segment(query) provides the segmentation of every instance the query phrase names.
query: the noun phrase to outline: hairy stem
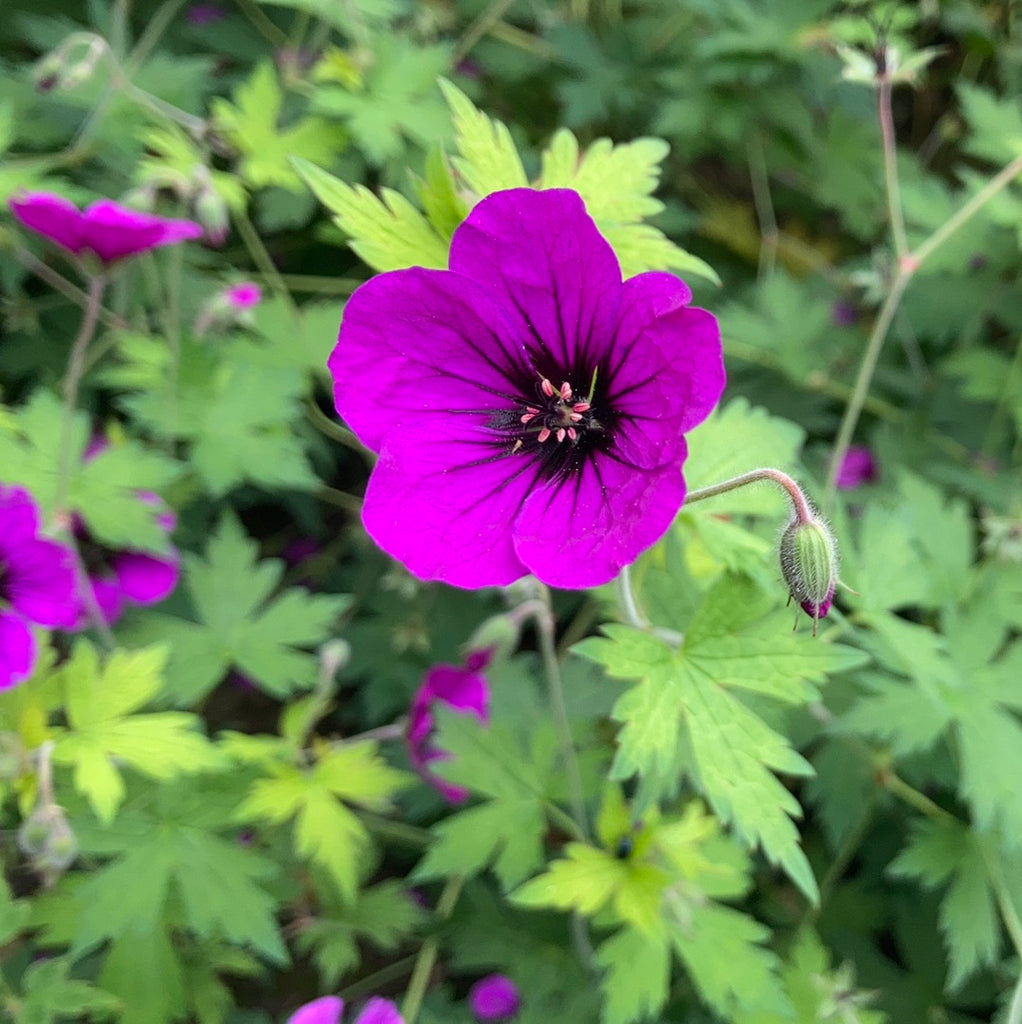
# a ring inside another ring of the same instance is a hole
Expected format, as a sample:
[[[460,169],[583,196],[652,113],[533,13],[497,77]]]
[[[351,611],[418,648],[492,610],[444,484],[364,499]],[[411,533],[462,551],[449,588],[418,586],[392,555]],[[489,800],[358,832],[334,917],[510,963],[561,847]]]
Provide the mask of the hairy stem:
[[[885,72],[879,74],[877,100],[881,131],[888,213],[896,257],[900,262],[909,252],[901,201],[896,159],[896,144],[891,103],[892,95],[892,83],[889,75]]]
[[[694,490],[687,495],[684,504],[688,505],[750,484],[764,481],[772,483],[782,488],[791,500],[795,514],[799,522],[805,523],[814,520],[814,513],[804,493],[794,479],[779,470],[771,468],[758,468],[717,484]]]

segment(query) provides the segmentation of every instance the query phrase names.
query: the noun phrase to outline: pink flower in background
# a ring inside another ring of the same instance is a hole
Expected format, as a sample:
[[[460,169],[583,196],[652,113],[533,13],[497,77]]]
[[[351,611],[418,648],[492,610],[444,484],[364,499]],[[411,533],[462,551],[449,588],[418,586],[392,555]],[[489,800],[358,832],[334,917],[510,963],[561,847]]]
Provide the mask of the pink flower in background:
[[[12,212],[27,227],[77,256],[90,251],[106,265],[155,248],[199,237],[204,229],[198,224],[188,220],[174,220],[125,208],[110,200],[99,200],[83,211],[63,197],[47,192],[26,192],[8,201]]]
[[[469,993],[469,1003],[472,1013],[479,1022],[507,1021],[517,1013],[521,1004],[518,988],[508,977],[498,974],[493,974],[482,979],[472,986]]]
[[[226,289],[224,293],[224,299],[229,306],[236,310],[248,310],[258,305],[262,298],[262,291],[259,285],[253,282],[241,282]]]
[[[430,668],[411,705],[407,740],[411,762],[421,775],[451,803],[460,803],[468,798],[468,791],[441,778],[430,772],[429,764],[450,758],[449,753],[434,746],[432,740],[435,724],[432,708],[437,701],[459,712],[472,714],[484,724],[488,723],[489,687],[484,671],[491,661],[492,650],[471,652],[464,666],[440,665]]]
[[[345,1002],[336,996],[325,996],[304,1005],[288,1018],[287,1024],[340,1024]],[[402,1020],[395,1005],[388,1000],[376,997],[368,1001],[362,1011],[352,1024],[402,1024]]]
[[[110,551],[94,541],[80,516],[75,515],[73,528],[81,549],[95,604],[107,625],[112,625],[121,617],[127,604],[150,605],[164,600],[176,587],[180,572],[180,557],[177,549],[171,546],[165,555],[135,550]],[[137,501],[152,507],[155,521],[168,539],[176,526],[176,517],[157,494],[149,491],[137,491]],[[91,461],[109,447],[109,441],[100,434],[92,438],[82,458],[86,462]],[[74,629],[86,629],[90,624],[90,608],[81,600]]]
[[[850,446],[846,452],[838,470],[835,482],[838,489],[852,489],[866,483],[876,480],[879,474],[877,462],[871,450],[863,446]]]
[[[69,629],[74,623],[77,606],[76,581],[72,552],[62,545],[39,536],[40,522],[39,512],[32,498],[24,489],[0,484],[0,690],[15,686],[30,675],[37,656],[36,644],[30,628],[30,624]]]
[[[226,12],[220,4],[214,3],[195,3],[190,6],[186,13],[186,19],[189,24],[198,27],[204,27],[226,18]]]
[[[617,258],[574,191],[516,189],[493,194],[479,202],[453,236],[448,271],[413,268],[383,273],[359,287],[347,304],[336,347],[329,360],[338,412],[366,446],[380,454],[366,492],[362,520],[373,539],[417,576],[468,588],[508,584],[529,573],[556,587],[581,588],[606,583],[665,533],[686,496],[681,470],[687,451],[684,433],[705,419],[719,399],[725,382],[720,335],[715,319],[704,310],[689,308],[691,292],[681,280],[667,273],[644,273],[623,282]]]

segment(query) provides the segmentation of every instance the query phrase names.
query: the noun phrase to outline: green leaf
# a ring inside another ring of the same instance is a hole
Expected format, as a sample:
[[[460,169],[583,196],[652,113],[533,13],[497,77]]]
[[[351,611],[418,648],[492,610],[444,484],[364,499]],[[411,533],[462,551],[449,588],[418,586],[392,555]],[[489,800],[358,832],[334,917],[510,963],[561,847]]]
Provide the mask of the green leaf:
[[[181,712],[135,714],[160,691],[167,650],[162,646],[131,652],[117,649],[102,667],[95,649],[85,640],[77,642],[71,658],[58,671],[65,690],[68,730],[55,742],[54,759],[60,763],[73,765],[75,787],[87,797],[100,820],[110,823],[126,794],[119,767],[126,765],[154,779],[163,780],[220,766],[224,759],[205,737],[194,730],[200,724],[197,716]]]
[[[492,863],[494,871],[504,890],[511,889],[536,869],[543,861],[543,837],[547,828],[543,806],[534,796],[496,799],[445,818],[433,828],[434,840],[412,877],[418,881],[459,874],[469,876],[478,874]]]
[[[157,614],[148,615],[133,628],[135,637],[160,637],[169,644],[171,656],[167,671],[167,691],[178,703],[190,703],[206,695],[233,665],[272,694],[282,696],[315,684],[318,671],[317,657],[300,649],[317,645],[328,638],[331,624],[350,602],[347,596],[312,595],[303,588],[291,588],[275,598],[271,597],[283,576],[284,564],[277,559],[258,559],[258,545],[247,537],[234,517],[226,515],[208,544],[206,559],[187,554],[184,559],[184,585],[194,601],[198,622]]]
[[[292,163],[307,185],[334,216],[335,223],[349,238],[349,244],[356,254],[375,270],[381,272],[415,266],[445,269],[448,261],[447,245],[422,214],[401,194],[391,189],[383,188],[379,199],[365,185],[348,185],[315,165],[296,158]]]
[[[181,466],[161,453],[149,451],[131,440],[118,441],[87,462],[82,461],[91,433],[89,416],[79,412],[72,420],[66,468],[60,454],[63,448],[63,407],[51,393],[40,388],[17,413],[11,430],[0,427],[0,459],[5,483],[22,485],[30,491],[47,519],[54,513],[60,472],[67,468],[67,506],[79,514],[95,539],[116,548],[167,551],[166,531],[158,524],[159,509],[138,499],[139,491],[160,491],[180,474]]]
[[[752,918],[733,909],[715,904],[691,902],[679,908],[676,924],[671,933],[674,949],[691,976],[702,998],[726,1020],[732,1020],[739,1009],[775,1012],[785,1015],[790,1014],[791,1006],[778,977],[778,961],[775,954],[759,945],[769,937],[769,930]]]
[[[451,55],[449,44],[417,45],[401,34],[386,31],[373,40],[372,63],[367,75],[356,87],[348,89],[320,84],[313,94],[312,108],[315,112],[342,119],[353,140],[372,164],[379,165],[403,155],[406,139],[426,146],[449,133],[449,120],[446,109],[436,90],[437,76],[450,67]]]
[[[263,61],[256,66],[248,80],[235,89],[232,103],[222,98],[214,98],[211,107],[213,119],[217,127],[241,154],[238,172],[247,183],[256,188],[278,186],[297,193],[302,182],[289,162],[290,157],[299,157],[317,163],[329,163],[343,145],[343,138],[336,127],[320,117],[303,117],[285,129],[278,127],[284,96],[271,62]]]
[[[97,987],[86,981],[67,978],[72,963],[68,958],[60,957],[31,964],[24,974],[24,996],[18,1003],[17,1024],[47,1024],[73,1016],[78,1017],[84,1014],[94,1014],[103,1021],[118,1016],[121,1005],[116,996]]]
[[[600,945],[596,952],[596,962],[605,972],[602,983],[604,1002],[601,1018],[602,1024],[630,1024],[635,1020],[657,1019],[667,1000],[670,971],[670,948],[664,941],[650,936],[633,928],[624,928]]]
[[[424,915],[411,897],[405,885],[395,879],[358,891],[355,904],[341,904],[323,909],[297,936],[296,943],[300,951],[312,955],[325,987],[335,987],[341,979],[361,962],[360,942],[367,941],[381,950],[389,952],[395,950],[419,924]]]
[[[468,187],[480,197],[502,190],[529,186],[517,149],[506,126],[479,111],[464,93],[448,81],[441,79],[440,85],[451,112],[455,129],[455,144],[460,156],[453,158],[452,163]]]
[[[947,985],[949,989],[959,988],[976,970],[996,964],[1001,948],[1001,935],[995,897],[988,866],[997,856],[988,840],[957,822],[927,821],[917,824],[909,844],[890,865],[889,870],[896,877],[917,879],[928,888],[948,885],[940,906],[939,921],[950,963]]]
[[[123,1008],[123,1020],[141,1024],[163,1024],[183,1017],[187,1011],[185,988],[181,962],[173,940],[166,927],[158,927],[152,931],[141,934],[127,933],[114,939],[111,943],[100,974],[100,981],[120,998]]]
[[[802,814],[796,800],[772,773],[811,774],[811,766],[741,701],[738,695],[744,689],[799,705],[815,697],[811,682],[862,663],[866,656],[855,650],[780,631],[775,617],[757,623],[763,606],[749,582],[725,576],[707,595],[677,652],[662,640],[622,625],[604,626],[606,639],[593,638],[576,645],[576,651],[602,664],[612,676],[640,681],[616,703],[611,716],[622,724],[611,777],[624,780],[637,773],[648,786],[674,785],[679,769],[686,769],[722,821],[732,825],[749,846],[760,844],[769,859],[782,865],[811,900],[816,898],[816,884],[798,843],[799,835],[791,819]]]
[[[299,854],[325,869],[345,899],[354,900],[370,845],[369,834],[359,819],[341,800],[379,810],[387,809],[392,794],[406,781],[406,775],[389,768],[379,757],[374,743],[344,744],[331,751],[309,772],[282,763],[271,767],[273,776],[256,781],[235,814],[238,821],[266,821],[277,824],[294,819],[296,847]]]

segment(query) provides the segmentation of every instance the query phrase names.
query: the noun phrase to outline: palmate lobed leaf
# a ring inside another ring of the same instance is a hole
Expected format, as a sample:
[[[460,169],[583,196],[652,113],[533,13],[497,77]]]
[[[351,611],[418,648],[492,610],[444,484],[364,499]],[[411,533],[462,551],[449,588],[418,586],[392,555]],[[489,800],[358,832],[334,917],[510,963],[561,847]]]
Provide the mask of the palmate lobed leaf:
[[[748,689],[798,704],[814,698],[816,691],[807,681],[862,664],[866,655],[852,649],[780,633],[756,636],[744,651],[741,644],[751,621],[760,615],[763,606],[748,581],[725,577],[705,596],[679,651],[657,638],[623,625],[604,626],[605,638],[591,638],[576,645],[575,651],[600,663],[612,676],[640,681],[619,699],[611,715],[622,724],[611,777],[671,780],[684,769],[718,814],[750,846],[761,845],[768,859],[781,865],[811,900],[816,899],[816,886],[792,819],[802,814],[797,801],[772,773],[811,775],[811,765],[739,700],[734,690]]]
[[[162,684],[162,673],[168,651],[163,647],[153,647],[140,651],[114,651],[102,666],[94,648],[85,640],[78,641],[71,658],[57,672],[65,691],[68,727],[55,741],[54,760],[73,766],[75,787],[87,797],[101,820],[111,822],[126,794],[121,770],[124,765],[152,778],[164,780],[221,766],[225,759],[196,728],[200,724],[197,716],[183,712],[135,713],[155,696]]]
[[[184,581],[197,609],[198,622],[152,613],[134,627],[135,637],[159,637],[168,642],[172,655],[167,670],[167,691],[176,702],[186,704],[203,697],[224,675],[234,665],[274,695],[281,696],[316,683],[317,658],[299,649],[328,639],[330,625],[349,604],[348,596],[313,595],[302,589],[288,590],[274,600],[270,596],[282,577],[283,563],[275,559],[258,560],[258,548],[232,516],[226,516],[210,540],[205,559],[193,554],[185,557]]]

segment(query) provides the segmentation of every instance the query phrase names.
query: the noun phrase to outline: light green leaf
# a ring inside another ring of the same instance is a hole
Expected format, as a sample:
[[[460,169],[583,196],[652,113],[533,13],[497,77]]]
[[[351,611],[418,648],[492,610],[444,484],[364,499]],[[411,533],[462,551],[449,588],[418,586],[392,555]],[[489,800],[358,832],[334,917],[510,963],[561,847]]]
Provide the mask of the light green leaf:
[[[348,185],[308,161],[296,159],[292,162],[303,180],[333,215],[339,228],[348,235],[351,248],[373,269],[381,272],[415,266],[444,269],[447,265],[447,245],[422,214],[401,194],[391,189],[382,189],[380,199],[363,185]]]
[[[632,928],[624,928],[600,945],[596,953],[596,962],[605,972],[602,983],[604,1002],[601,1018],[602,1024],[632,1024],[635,1020],[657,1019],[667,999],[670,974],[670,948],[664,941]]]
[[[481,197],[496,191],[528,186],[528,182],[516,147],[506,126],[479,111],[464,93],[448,81],[441,80],[440,85],[451,112],[455,128],[455,144],[460,156],[452,158],[452,163],[469,188]]]
[[[58,672],[64,687],[69,729],[58,738],[54,748],[55,761],[73,766],[75,787],[86,795],[100,819],[110,823],[125,796],[120,767],[126,765],[147,776],[163,781],[185,773],[202,771],[222,765],[224,759],[205,737],[194,730],[200,722],[196,716],[181,712],[134,714],[159,692],[167,650],[162,646],[134,652],[116,650],[101,668],[95,649],[86,641],[79,641],[71,657]]]

